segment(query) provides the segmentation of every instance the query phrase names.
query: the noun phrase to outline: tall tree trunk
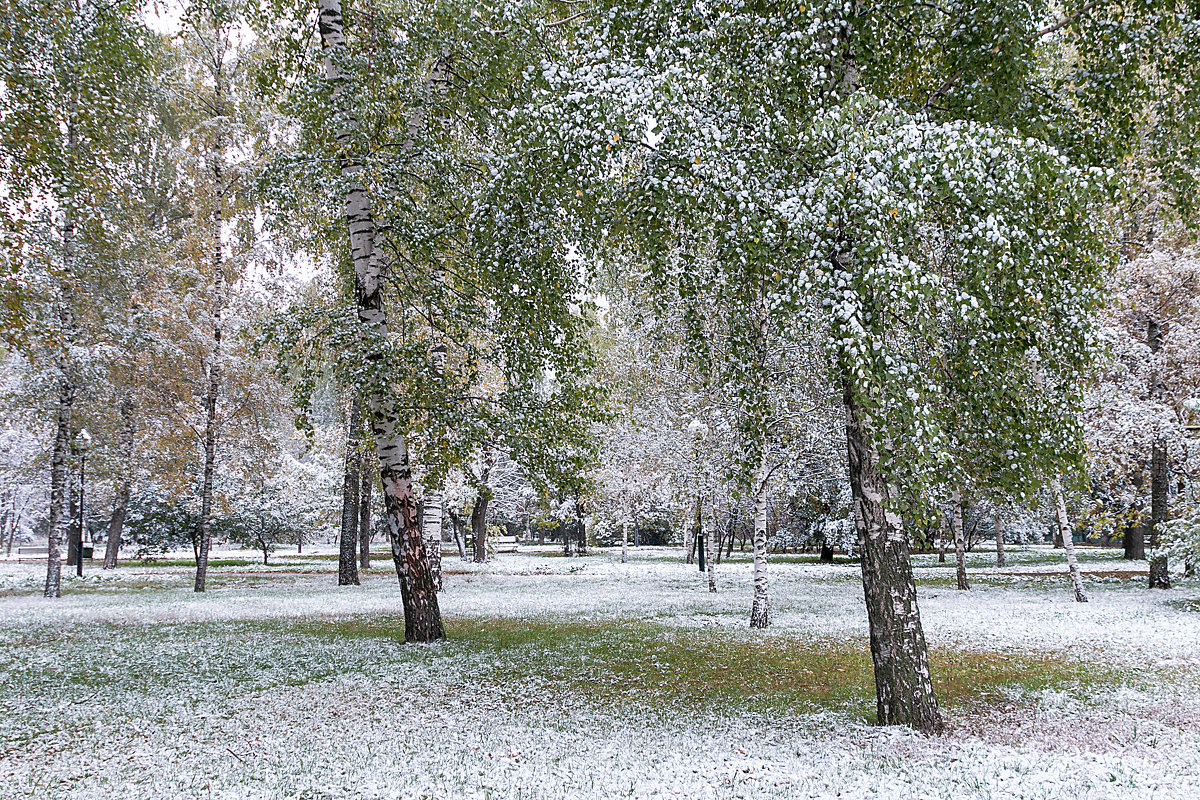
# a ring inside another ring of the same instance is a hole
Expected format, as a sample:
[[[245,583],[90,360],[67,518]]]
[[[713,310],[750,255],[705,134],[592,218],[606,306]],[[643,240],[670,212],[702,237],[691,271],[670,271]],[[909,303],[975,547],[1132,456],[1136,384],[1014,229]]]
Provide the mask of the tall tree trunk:
[[[222,232],[225,220],[224,197],[225,168],[222,136],[218,135],[213,147],[212,167],[217,195],[211,221],[211,268],[213,273],[212,350],[207,366],[206,385],[207,389],[204,401],[205,421],[203,441],[204,451],[199,542],[194,592],[204,592],[211,544],[211,521],[213,506],[213,486],[215,467],[218,398],[222,381],[222,347],[225,283]],[[218,65],[214,78],[214,105],[211,121],[216,122],[225,115],[224,81],[221,69]]]
[[[921,624],[907,538],[901,518],[888,509],[889,490],[880,468],[868,418],[859,407],[857,396],[848,383],[844,393],[846,412],[849,474],[853,497],[877,695],[877,721],[881,724],[904,724],[927,733],[939,733],[944,727],[932,685],[926,642]]]
[[[362,570],[370,569],[371,523],[372,490],[375,478],[374,472],[370,467],[369,459],[364,453],[360,459],[361,485],[358,507],[359,516],[358,525],[359,553],[359,565]]]
[[[56,426],[52,452],[50,506],[48,526],[48,537],[47,576],[44,591],[44,597],[56,598],[61,596],[61,549],[68,508],[68,458],[70,446],[70,428],[75,392],[74,385],[65,366],[59,381],[59,389],[56,413]]]
[[[997,560],[997,567],[1002,568],[1006,567],[1006,558],[1004,549],[1003,534],[1003,524],[999,514],[996,514],[994,522],[994,529]]]
[[[424,540],[430,563],[430,570],[435,585],[440,592],[443,588],[442,581],[441,554],[443,518],[443,496],[440,488],[427,491],[424,498],[422,522]]]
[[[1077,561],[1074,546],[1072,530],[1067,513],[1065,499],[1060,480],[1055,477],[1049,485],[1055,501],[1057,521],[1066,552],[1068,567],[1076,602],[1087,602]]]
[[[1170,588],[1170,581],[1167,556],[1159,548],[1161,530],[1168,517],[1168,466],[1165,440],[1160,436],[1152,445],[1151,468],[1151,504],[1150,541],[1151,558],[1149,568],[1149,588]],[[1150,396],[1158,401],[1162,400],[1165,390],[1157,358],[1162,346],[1163,330],[1158,321],[1150,317],[1148,321],[1147,337],[1152,360]]]
[[[705,571],[706,565],[706,551],[703,525],[702,520],[701,498],[699,493],[696,498],[694,522],[693,523],[693,538],[696,543],[696,558],[699,570],[701,572]]]
[[[356,396],[351,403],[347,424],[347,440],[344,464],[343,499],[339,544],[338,585],[359,585],[356,548],[358,542],[359,510],[361,483],[361,433],[362,425],[360,401]]]
[[[490,490],[485,487],[479,490],[473,506],[470,521],[473,538],[473,559],[475,563],[483,563],[487,561],[487,533],[486,524],[487,510],[491,495]],[[484,478],[486,482],[486,471]]]
[[[388,515],[392,554],[400,584],[405,616],[405,640],[426,642],[445,638],[436,591],[420,529],[415,518],[416,505],[408,446],[389,396],[372,381],[366,398],[379,460],[384,503]],[[326,79],[332,84],[331,105],[335,111],[335,134],[344,154],[339,168],[346,184],[345,205],[356,282],[355,291],[363,341],[373,352],[366,353],[365,364],[385,364],[382,349],[388,334],[383,294],[383,264],[375,242],[376,230],[369,197],[363,182],[363,164],[358,159],[354,131],[357,124],[352,114],[340,109],[345,84],[336,62],[346,43],[340,0],[318,0],[318,26],[325,52],[324,71]]]
[[[952,523],[956,557],[956,566],[957,588],[963,590],[969,590],[965,562],[965,544],[963,528],[963,515],[961,491],[957,488],[952,491]]]
[[[119,431],[118,452],[121,474],[114,497],[112,516],[107,529],[105,554],[103,569],[112,569],[116,567],[123,534],[123,527],[127,514],[131,491],[132,461],[135,429],[134,416],[134,403],[131,397],[127,395],[119,402],[119,410],[121,417],[121,426]]]
[[[63,217],[62,234],[62,255],[63,277],[59,282],[59,293],[57,313],[64,350],[58,357],[58,391],[56,401],[56,422],[51,461],[51,485],[47,535],[47,574],[43,596],[56,599],[61,596],[61,548],[66,520],[69,487],[68,462],[71,434],[70,427],[76,391],[70,345],[75,337],[75,322],[70,293],[76,266],[75,225],[70,202],[61,203]],[[77,119],[79,99],[77,85],[71,88],[68,102],[66,132],[68,156],[73,159],[78,146]]]
[[[624,564],[628,562],[628,533],[629,523],[623,520],[621,528],[622,537],[621,542],[621,563]]]
[[[754,509],[752,546],[753,552],[753,590],[750,623],[751,628],[767,628],[770,624],[767,571],[767,468],[765,458],[754,474],[753,497]]]

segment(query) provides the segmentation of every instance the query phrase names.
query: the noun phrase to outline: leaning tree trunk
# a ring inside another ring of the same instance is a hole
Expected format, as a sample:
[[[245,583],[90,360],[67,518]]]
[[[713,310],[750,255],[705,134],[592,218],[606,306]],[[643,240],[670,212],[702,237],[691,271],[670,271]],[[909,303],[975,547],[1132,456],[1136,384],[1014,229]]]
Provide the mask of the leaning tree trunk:
[[[1063,490],[1059,478],[1054,478],[1050,484],[1051,491],[1054,497],[1058,527],[1063,541],[1066,552],[1069,572],[1076,602],[1088,602],[1083,586],[1080,572],[1075,552],[1072,531],[1067,512]]]
[[[359,565],[361,570],[368,570],[370,565],[372,489],[375,477],[368,458],[360,454],[361,489],[358,505],[359,516],[357,530],[359,542]]]
[[[339,543],[338,585],[359,585],[356,555],[360,516],[359,511],[359,497],[361,481],[361,430],[362,426],[360,401],[356,396],[351,404],[347,425],[347,440],[344,464],[343,502]]]
[[[848,385],[844,392],[847,421],[848,466],[854,505],[877,694],[877,721],[881,724],[904,724],[927,733],[939,733],[944,727],[932,685],[926,642],[921,625],[908,542],[901,518],[887,507],[890,497],[870,428],[870,420],[859,405],[856,393]]]
[[[755,472],[753,491],[754,514],[753,523],[753,591],[750,624],[751,628],[767,628],[770,623],[767,570],[767,472],[765,459]]]
[[[381,254],[376,247],[376,229],[369,198],[363,182],[364,167],[357,154],[354,130],[357,124],[352,114],[344,110],[344,76],[340,73],[337,56],[344,51],[345,34],[340,0],[318,0],[318,26],[325,52],[324,75],[333,87],[329,101],[334,113],[334,133],[344,154],[339,169],[346,185],[345,206],[355,278],[355,292],[362,337],[368,350],[363,361],[370,365],[386,365],[383,348],[389,334],[383,295],[384,282]],[[430,641],[445,638],[436,592],[423,539],[416,518],[416,504],[408,447],[390,396],[380,387],[384,381],[368,378],[371,384],[366,394],[379,461],[384,503],[389,519],[392,555],[400,584],[405,616],[405,642]]]
[[[997,560],[997,567],[1002,568],[1006,567],[1006,558],[1004,549],[1002,521],[998,514],[995,517],[994,526]]]
[[[122,474],[114,496],[112,516],[107,530],[105,555],[103,569],[112,569],[116,567],[123,534],[123,527],[127,514],[131,491],[132,462],[134,438],[134,403],[131,397],[125,396],[118,405],[122,421],[119,433],[118,454]]]
[[[963,528],[963,513],[961,491],[957,488],[952,491],[952,522],[956,559],[957,590],[969,590],[965,562],[965,540]]]

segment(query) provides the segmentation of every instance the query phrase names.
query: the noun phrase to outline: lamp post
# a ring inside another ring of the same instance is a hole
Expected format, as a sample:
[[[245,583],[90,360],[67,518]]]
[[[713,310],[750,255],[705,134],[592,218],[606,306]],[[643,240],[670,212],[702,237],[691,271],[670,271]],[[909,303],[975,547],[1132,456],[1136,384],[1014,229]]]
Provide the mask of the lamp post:
[[[86,456],[91,444],[91,435],[84,427],[77,436],[76,448],[80,456],[78,527],[78,535],[75,554],[76,572],[78,577],[83,577],[84,538],[85,534],[85,516],[84,511],[85,493],[84,489]]]

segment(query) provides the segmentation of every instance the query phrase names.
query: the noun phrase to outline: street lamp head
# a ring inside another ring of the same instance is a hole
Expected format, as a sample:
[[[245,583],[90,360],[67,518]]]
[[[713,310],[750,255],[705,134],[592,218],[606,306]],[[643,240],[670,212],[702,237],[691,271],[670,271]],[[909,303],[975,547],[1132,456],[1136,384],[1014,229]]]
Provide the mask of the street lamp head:
[[[688,424],[687,429],[690,436],[694,438],[700,438],[708,434],[708,427],[701,421],[697,418],[693,418],[693,420]]]
[[[82,428],[79,433],[76,444],[77,449],[82,452],[86,452],[90,447],[92,441],[92,437],[86,428]]]

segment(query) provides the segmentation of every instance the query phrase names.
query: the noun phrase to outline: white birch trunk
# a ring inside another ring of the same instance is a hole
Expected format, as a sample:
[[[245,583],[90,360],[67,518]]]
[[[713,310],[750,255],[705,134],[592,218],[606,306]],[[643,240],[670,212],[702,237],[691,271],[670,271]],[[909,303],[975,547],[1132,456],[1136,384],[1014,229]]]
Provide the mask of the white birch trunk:
[[[952,493],[952,525],[956,558],[956,570],[957,588],[964,591],[969,589],[965,564],[965,540],[963,526],[962,498],[960,489],[955,488]]]
[[[1074,547],[1072,532],[1067,513],[1065,499],[1060,480],[1056,477],[1051,481],[1050,486],[1055,501],[1058,524],[1065,548],[1069,572],[1076,602],[1088,602],[1084,589]]]
[[[766,628],[770,625],[768,594],[766,541],[767,537],[767,472],[765,458],[754,476],[753,498],[754,504],[753,552],[753,598],[750,625],[755,628]]]
[[[432,641],[445,637],[424,539],[415,519],[416,504],[407,442],[389,398],[374,384],[366,394],[379,459],[384,503],[388,513],[393,559],[397,571],[405,613],[405,641]],[[335,111],[335,135],[342,149],[341,174],[346,184],[345,207],[355,279],[358,315],[368,347],[367,362],[381,361],[388,332],[383,293],[383,267],[375,243],[376,230],[369,197],[362,179],[363,166],[356,156],[358,149],[354,135],[356,121],[353,114],[339,108],[347,84],[336,63],[345,46],[345,33],[340,0],[318,0],[318,25],[325,51],[324,74],[333,85],[330,102]]]
[[[628,559],[628,531],[629,525],[628,521],[622,521],[621,562],[623,564],[627,563]]]
[[[426,492],[424,498],[423,517],[422,521],[423,529],[423,536],[430,565],[431,574],[438,591],[442,591],[441,550],[443,521],[444,517],[442,493],[440,489]]]

